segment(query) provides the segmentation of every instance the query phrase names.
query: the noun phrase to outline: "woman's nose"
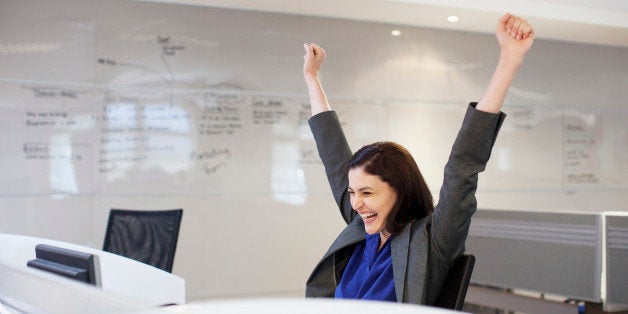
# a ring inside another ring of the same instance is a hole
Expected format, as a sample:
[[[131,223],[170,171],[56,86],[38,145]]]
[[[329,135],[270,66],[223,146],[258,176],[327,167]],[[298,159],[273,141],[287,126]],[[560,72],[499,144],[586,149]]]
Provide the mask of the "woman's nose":
[[[357,197],[353,197],[353,199],[352,206],[354,210],[357,210],[361,208],[364,204],[361,198]]]

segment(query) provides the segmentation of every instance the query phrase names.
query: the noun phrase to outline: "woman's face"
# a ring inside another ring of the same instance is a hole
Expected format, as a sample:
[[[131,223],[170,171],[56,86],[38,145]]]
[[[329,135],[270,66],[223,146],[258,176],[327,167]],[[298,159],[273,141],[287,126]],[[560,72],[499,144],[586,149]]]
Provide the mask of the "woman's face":
[[[369,174],[364,171],[362,167],[350,169],[348,174],[349,184],[348,191],[350,195],[350,201],[353,208],[362,218],[364,222],[366,233],[373,234],[384,231],[385,220],[395,205],[397,198],[396,191],[386,182],[381,180],[379,176]]]

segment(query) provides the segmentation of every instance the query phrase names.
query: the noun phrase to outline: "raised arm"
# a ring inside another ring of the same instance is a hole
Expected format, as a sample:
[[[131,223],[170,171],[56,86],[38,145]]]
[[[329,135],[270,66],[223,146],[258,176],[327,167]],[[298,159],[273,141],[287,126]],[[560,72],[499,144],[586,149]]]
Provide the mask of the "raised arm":
[[[307,43],[303,45],[306,52],[304,56],[303,74],[306,84],[307,84],[312,116],[324,111],[330,111],[331,109],[318,77],[318,73],[325,58],[325,52],[323,48],[313,43]]]
[[[326,174],[335,200],[346,223],[350,223],[355,216],[355,212],[352,209],[347,191],[348,184],[347,171],[348,164],[352,154],[337,116],[331,109],[318,77],[318,73],[325,58],[325,51],[319,46],[313,43],[303,45],[306,52],[304,58],[303,73],[308,90],[312,114],[309,124],[315,140],[319,155],[325,167]]]
[[[530,23],[526,20],[516,16],[506,13],[503,17],[499,19],[496,29],[496,35],[500,48],[500,56],[497,67],[488,85],[484,94],[478,104],[476,109],[487,112],[496,113],[500,111],[511,83],[523,62],[525,55],[532,45],[534,38],[534,32]]]
[[[475,193],[477,188],[478,174],[484,170],[489,159],[498,131],[505,116],[500,111],[508,89],[534,39],[534,33],[530,24],[526,21],[518,17],[506,13],[497,23],[496,34],[497,40],[501,49],[500,58],[496,69],[483,97],[475,108],[469,107],[461,128],[454,143],[449,159],[445,167],[444,181],[440,191],[439,201],[432,216],[431,234],[433,240],[431,244],[435,256],[448,263],[452,262],[464,252],[465,241],[467,237],[472,217],[477,208]]]

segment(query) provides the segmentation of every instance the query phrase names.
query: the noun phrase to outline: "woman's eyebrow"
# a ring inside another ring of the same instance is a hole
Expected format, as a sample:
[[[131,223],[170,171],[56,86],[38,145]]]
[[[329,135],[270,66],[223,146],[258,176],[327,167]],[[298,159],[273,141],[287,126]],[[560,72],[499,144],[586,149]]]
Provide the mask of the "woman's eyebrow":
[[[357,190],[359,191],[362,191],[370,189],[374,189],[372,187],[368,186],[364,187],[361,188]],[[354,190],[350,187],[348,187],[347,190],[352,191]]]

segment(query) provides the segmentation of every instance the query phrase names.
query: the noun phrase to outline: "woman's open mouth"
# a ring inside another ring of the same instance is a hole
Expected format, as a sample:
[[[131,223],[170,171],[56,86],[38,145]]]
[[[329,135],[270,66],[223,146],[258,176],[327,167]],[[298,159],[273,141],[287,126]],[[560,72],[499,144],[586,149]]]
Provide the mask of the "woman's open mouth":
[[[377,213],[371,213],[362,215],[361,216],[365,224],[367,224],[374,221],[376,219]]]

